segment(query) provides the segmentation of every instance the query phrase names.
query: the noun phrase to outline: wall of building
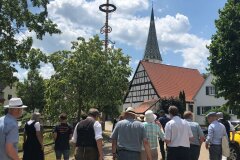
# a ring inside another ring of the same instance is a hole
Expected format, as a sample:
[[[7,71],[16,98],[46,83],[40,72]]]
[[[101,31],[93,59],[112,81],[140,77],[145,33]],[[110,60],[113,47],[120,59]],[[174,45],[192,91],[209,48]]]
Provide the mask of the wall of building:
[[[146,73],[142,64],[140,64],[133,78],[132,85],[123,105],[119,109],[120,112],[125,110],[126,108],[131,107],[135,108],[135,107],[139,106],[142,102],[153,99],[158,99],[158,97],[152,86],[150,82],[150,80]]]
[[[4,104],[4,105],[8,105],[9,101],[9,99],[13,97],[17,97],[16,92],[16,84],[11,85],[13,86],[9,86],[5,87],[3,91],[2,90],[4,98],[5,99]]]
[[[217,98],[213,95],[206,95],[206,87],[209,86],[213,86],[211,82],[213,81],[213,76],[211,75],[209,75],[194,98],[194,120],[200,124],[203,125],[205,125],[205,114],[204,112],[210,109],[212,109],[221,106],[227,102],[223,97]]]

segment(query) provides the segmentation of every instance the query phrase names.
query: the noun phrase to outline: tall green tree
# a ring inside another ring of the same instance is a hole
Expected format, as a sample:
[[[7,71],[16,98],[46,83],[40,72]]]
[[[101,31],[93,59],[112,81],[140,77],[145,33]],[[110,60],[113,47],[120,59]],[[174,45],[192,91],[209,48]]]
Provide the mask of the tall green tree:
[[[40,67],[41,62],[43,62],[47,63],[47,58],[45,54],[38,49],[36,49],[32,48],[27,54],[26,52],[26,57],[24,65],[25,66],[23,67],[28,69],[28,73],[27,77],[23,82],[19,82],[17,86],[17,93],[18,97],[22,98],[23,102],[28,106],[27,111],[33,111],[37,109],[41,112],[43,109],[46,103],[44,95],[45,91],[45,83],[43,77],[41,77],[38,70]]]
[[[11,73],[16,71],[14,64],[20,62],[21,65],[25,66],[26,59],[27,57],[26,53],[30,51],[33,41],[32,37],[26,35],[25,33],[30,32],[35,32],[37,39],[42,39],[45,34],[47,33],[51,35],[56,33],[60,33],[60,29],[57,29],[57,25],[52,22],[48,17],[47,5],[49,2],[49,0],[1,0],[0,3],[0,64],[0,83],[8,83],[17,79]]]
[[[184,90],[182,91],[180,91],[179,95],[179,99],[182,103],[182,106],[185,111],[186,107],[186,99]]]
[[[211,37],[211,43],[208,47],[210,54],[209,58],[208,58],[210,62],[209,67],[210,72],[215,76],[214,84],[218,90],[217,96],[222,97],[228,100],[228,105],[239,109],[240,103],[240,2],[236,0],[228,0],[223,9],[219,10],[219,19],[216,20],[215,23],[217,30],[215,34]]]
[[[184,109],[183,104],[181,100],[177,97],[164,97],[162,98],[161,98],[160,102],[159,106],[160,104],[160,109],[165,111],[165,113],[168,113],[168,110],[171,105],[173,105],[177,107],[179,111],[179,112],[182,116],[185,110],[185,107]]]
[[[102,111],[110,110],[115,111],[112,107],[116,107],[120,105],[125,92],[128,86],[128,78],[131,73],[131,69],[129,66],[129,62],[130,58],[122,53],[121,49],[109,49],[106,53],[103,47],[102,42],[97,35],[87,41],[83,38],[78,38],[78,41],[72,42],[73,46],[71,51],[60,51],[50,55],[49,60],[52,63],[56,73],[52,77],[47,84],[46,97],[47,103],[45,113],[54,118],[56,118],[60,112],[66,112],[71,115],[80,118],[81,111],[87,111],[89,107],[96,107]]]
[[[36,69],[34,70],[30,70],[28,73],[27,79],[24,79],[24,82],[19,82],[17,86],[17,95],[23,100],[24,104],[28,106],[29,107],[25,109],[28,111],[33,111],[36,109],[38,109],[41,113],[45,105],[45,100],[44,96],[45,90],[45,84],[43,78],[39,75],[39,71]]]

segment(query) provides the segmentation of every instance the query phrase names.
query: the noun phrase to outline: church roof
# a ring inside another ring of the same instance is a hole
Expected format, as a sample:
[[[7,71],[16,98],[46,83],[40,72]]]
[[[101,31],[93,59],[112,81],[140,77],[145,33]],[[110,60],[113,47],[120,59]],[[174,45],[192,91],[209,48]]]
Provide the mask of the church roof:
[[[148,36],[146,45],[145,50],[144,56],[143,60],[147,60],[151,59],[158,60],[162,61],[162,59],[159,49],[158,42],[157,38],[155,25],[154,16],[153,8],[152,8],[150,24]]]
[[[204,79],[197,69],[193,69],[174,66],[156,63],[155,63],[144,61],[139,62],[142,64],[151,82],[157,93],[160,97],[177,97],[179,96],[179,92],[184,90],[186,98],[186,101],[191,102],[193,101],[193,98],[196,93],[204,81]]]

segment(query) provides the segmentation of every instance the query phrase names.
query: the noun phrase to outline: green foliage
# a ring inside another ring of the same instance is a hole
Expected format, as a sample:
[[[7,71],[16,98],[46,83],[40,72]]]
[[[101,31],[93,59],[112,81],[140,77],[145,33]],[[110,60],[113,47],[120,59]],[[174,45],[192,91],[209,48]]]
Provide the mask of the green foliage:
[[[0,104],[0,117],[4,115],[4,108],[2,104]]]
[[[173,105],[177,107],[179,111],[179,112],[182,116],[185,110],[184,106],[183,108],[183,104],[182,102],[179,98],[173,97],[168,98],[164,97],[165,98],[161,98],[160,103],[160,109],[162,109],[166,112],[164,113],[168,113],[168,108]]]
[[[180,91],[179,96],[179,100],[181,101],[182,105],[182,106],[185,110],[186,106],[186,99],[184,90],[182,91]]]
[[[124,55],[120,49],[109,49],[106,53],[102,47],[102,42],[97,35],[87,41],[83,38],[78,38],[78,41],[72,42],[72,51],[59,51],[50,55],[49,60],[52,64],[55,70],[56,74],[52,76],[47,84],[46,97],[47,105],[44,112],[51,117],[56,119],[60,112],[65,112],[74,117],[74,116],[80,118],[81,111],[87,111],[91,107],[95,107],[102,111],[117,111],[116,107],[122,103],[122,98],[128,86],[128,78],[131,74],[131,70],[129,66],[129,57]]]
[[[39,75],[39,71],[36,69],[34,70],[30,70],[28,73],[27,79],[24,80],[24,82],[19,82],[17,86],[17,93],[18,97],[20,97],[24,103],[24,104],[28,106],[29,107],[25,109],[28,111],[33,111],[36,109],[37,109],[41,112],[43,109],[45,105],[44,93],[45,91],[45,86],[43,78]]]
[[[215,21],[216,29],[217,27],[217,32],[213,35],[211,39],[211,43],[208,47],[211,54],[208,58],[210,62],[209,69],[211,73],[215,76],[214,85],[218,88],[218,97],[223,97],[228,100],[228,105],[237,109],[240,107],[240,75],[240,33],[240,3],[235,0],[228,0],[223,9],[219,11],[219,19]]]
[[[15,77],[11,74],[16,71],[15,66],[11,64],[14,62],[18,62],[25,67],[26,58],[27,56],[26,54],[30,51],[33,41],[32,37],[28,37],[24,34],[30,32],[35,32],[37,39],[41,39],[47,33],[51,35],[56,33],[60,33],[60,29],[57,29],[57,25],[52,22],[48,17],[47,5],[49,2],[49,0],[30,0],[32,1],[24,0],[1,0],[0,3],[0,64],[0,83],[8,84],[13,83],[10,81],[16,81]],[[24,37],[20,35],[25,35]]]

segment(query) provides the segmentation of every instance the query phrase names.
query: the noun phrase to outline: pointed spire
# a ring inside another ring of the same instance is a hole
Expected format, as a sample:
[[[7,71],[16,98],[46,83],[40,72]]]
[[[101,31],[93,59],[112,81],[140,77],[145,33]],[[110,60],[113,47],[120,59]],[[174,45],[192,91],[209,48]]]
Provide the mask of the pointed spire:
[[[152,8],[151,17],[149,30],[146,46],[143,60],[147,60],[156,62],[160,62],[160,63],[162,62],[162,58],[160,53],[157,39],[155,24],[154,18],[154,14],[153,7]]]

